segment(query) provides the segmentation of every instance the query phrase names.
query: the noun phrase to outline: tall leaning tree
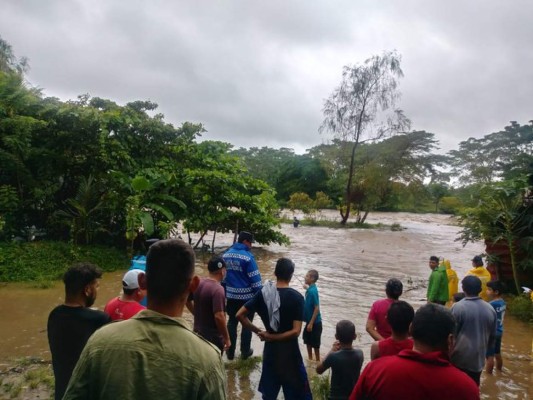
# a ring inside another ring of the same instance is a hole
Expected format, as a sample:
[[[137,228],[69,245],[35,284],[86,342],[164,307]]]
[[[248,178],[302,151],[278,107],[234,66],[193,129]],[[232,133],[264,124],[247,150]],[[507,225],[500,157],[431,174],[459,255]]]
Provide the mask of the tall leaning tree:
[[[320,127],[320,132],[327,132],[351,147],[351,155],[344,199],[344,205],[340,207],[341,224],[346,224],[350,216],[352,201],[352,190],[355,168],[355,157],[357,148],[363,141],[377,140],[392,134],[409,129],[410,123],[401,110],[394,108],[400,96],[398,88],[398,80],[404,76],[400,66],[401,56],[394,51],[371,57],[361,65],[347,66],[343,68],[342,79],[340,84],[325,102],[323,109],[324,119]]]

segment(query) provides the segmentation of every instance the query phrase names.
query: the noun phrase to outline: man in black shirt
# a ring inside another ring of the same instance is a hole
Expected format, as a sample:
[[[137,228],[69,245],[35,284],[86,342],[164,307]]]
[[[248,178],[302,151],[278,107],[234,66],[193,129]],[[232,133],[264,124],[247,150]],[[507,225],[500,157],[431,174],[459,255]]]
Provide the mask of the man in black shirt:
[[[265,399],[276,399],[281,387],[286,400],[312,399],[307,375],[299,347],[298,338],[302,328],[304,299],[300,293],[289,287],[294,271],[294,264],[290,259],[282,258],[277,261],[275,270],[276,282],[268,281],[261,290],[238,311],[237,316],[242,325],[258,335],[265,344],[263,354],[263,363],[259,389]],[[247,318],[248,313],[257,312],[261,319],[265,328],[264,330],[257,327]]]
[[[103,312],[90,309],[96,299],[99,283],[102,273],[100,269],[88,263],[74,265],[68,269],[63,278],[65,286],[65,303],[53,309],[49,316],[47,328],[49,344],[52,356],[52,362],[55,379],[55,399],[58,400],[62,398],[66,389],[74,368],[86,343],[91,335],[102,326],[110,322],[110,317]]]

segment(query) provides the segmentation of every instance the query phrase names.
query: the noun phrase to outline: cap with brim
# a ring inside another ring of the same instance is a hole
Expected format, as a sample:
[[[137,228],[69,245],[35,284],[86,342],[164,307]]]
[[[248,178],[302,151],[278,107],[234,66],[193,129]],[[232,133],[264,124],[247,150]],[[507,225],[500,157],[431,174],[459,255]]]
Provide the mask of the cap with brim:
[[[138,279],[138,275],[142,273],[144,273],[145,272],[139,269],[133,269],[128,271],[127,271],[123,278],[122,283],[124,289],[137,289],[139,288]]]

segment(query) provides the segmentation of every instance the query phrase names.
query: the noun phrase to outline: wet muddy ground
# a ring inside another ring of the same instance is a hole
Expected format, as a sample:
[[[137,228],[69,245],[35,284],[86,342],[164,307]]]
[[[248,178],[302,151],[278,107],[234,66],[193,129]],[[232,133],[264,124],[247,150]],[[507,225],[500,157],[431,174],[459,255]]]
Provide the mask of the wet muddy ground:
[[[291,245],[286,247],[276,245],[255,247],[253,251],[259,264],[263,279],[272,279],[276,260],[282,256],[292,258],[296,265],[296,272],[291,286],[304,293],[302,285],[305,273],[312,268],[318,270],[320,275],[318,283],[323,321],[322,354],[326,354],[334,340],[334,326],[341,318],[354,321],[359,335],[355,345],[363,350],[367,363],[371,339],[364,329],[368,312],[372,302],[384,296],[384,283],[392,276],[402,280],[405,289],[409,289],[402,298],[410,303],[416,308],[425,303],[425,282],[429,274],[427,263],[430,254],[450,258],[453,267],[461,277],[470,269],[472,256],[483,252],[482,243],[470,244],[465,247],[455,240],[459,229],[448,216],[404,213],[375,213],[369,215],[368,223],[399,224],[406,229],[401,231],[379,230],[341,229],[283,225],[282,230],[291,238]],[[46,336],[46,320],[51,309],[63,300],[63,285],[59,281],[53,288],[37,289],[20,284],[0,286],[0,314],[3,320],[0,326],[0,369],[8,367],[14,358],[29,356],[50,359]],[[504,361],[504,372],[491,376],[482,375],[481,393],[483,399],[533,399],[533,365],[531,360],[532,328],[506,315],[502,349]],[[233,370],[228,375],[228,387],[231,399],[260,399],[256,390],[260,371],[253,372],[249,378],[241,378]],[[100,310],[111,297],[118,295],[123,270],[104,275],[96,305]],[[232,243],[233,235],[217,235],[217,252],[223,250]],[[209,253],[198,256],[197,272],[204,276]],[[262,352],[262,343],[254,337],[253,346],[257,356]],[[329,219],[338,218],[336,211],[325,211],[321,217]],[[315,363],[306,361],[309,373],[313,374]]]

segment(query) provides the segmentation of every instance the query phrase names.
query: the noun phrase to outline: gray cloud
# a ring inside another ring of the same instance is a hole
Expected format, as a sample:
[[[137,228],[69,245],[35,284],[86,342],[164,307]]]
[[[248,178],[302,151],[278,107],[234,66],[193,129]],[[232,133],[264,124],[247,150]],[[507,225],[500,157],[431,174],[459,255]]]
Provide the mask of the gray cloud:
[[[44,89],[45,94],[67,99],[86,92],[123,103],[138,99],[149,99],[158,103],[169,121],[177,125],[186,120],[204,123],[208,131],[203,137],[227,141],[239,146],[293,147],[300,152],[327,139],[318,134],[323,101],[338,83],[343,65],[358,63],[385,50],[397,49],[403,56],[402,100],[400,106],[413,121],[413,128],[435,132],[444,151],[456,147],[458,142],[472,136],[479,137],[503,128],[511,119],[524,123],[533,118],[531,105],[533,97],[533,26],[530,22],[533,3],[525,0],[502,3],[496,0],[432,2],[416,1],[313,1],[274,1],[261,3],[245,1],[207,2],[140,1],[23,0],[3,3],[0,15],[0,35],[12,44],[17,54],[30,57],[29,81]]]

